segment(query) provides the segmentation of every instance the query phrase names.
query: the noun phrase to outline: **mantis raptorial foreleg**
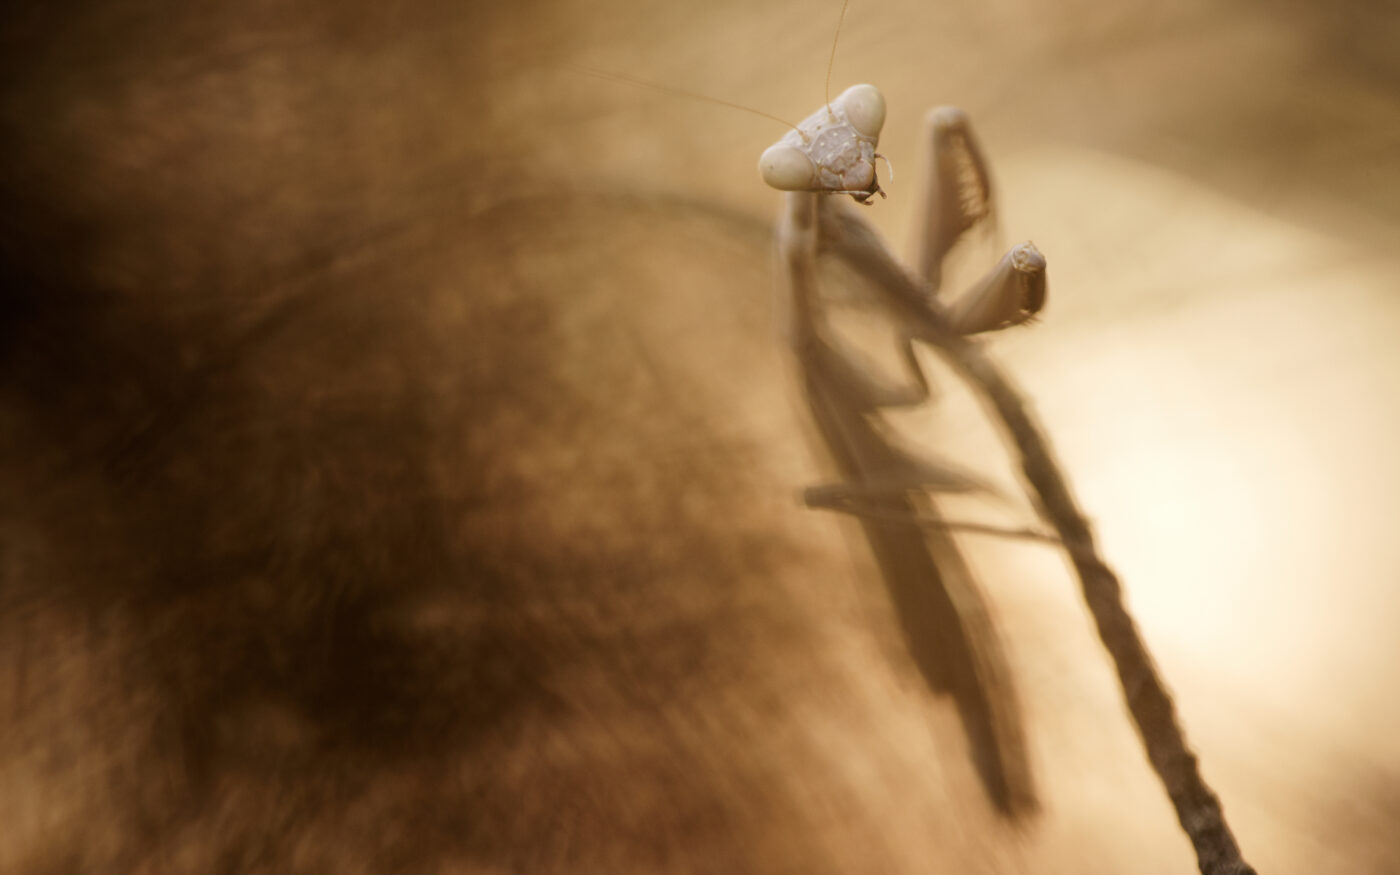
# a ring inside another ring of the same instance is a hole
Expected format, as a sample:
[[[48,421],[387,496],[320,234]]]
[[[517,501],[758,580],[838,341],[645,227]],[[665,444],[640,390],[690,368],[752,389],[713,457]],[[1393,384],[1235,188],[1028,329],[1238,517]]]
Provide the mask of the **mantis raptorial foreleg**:
[[[924,190],[918,204],[919,213],[916,219],[914,265],[918,273],[936,290],[941,286],[942,262],[959,238],[978,226],[995,224],[994,199],[990,174],[979,143],[973,135],[968,117],[962,110],[952,107],[940,107],[926,114],[924,130]]]

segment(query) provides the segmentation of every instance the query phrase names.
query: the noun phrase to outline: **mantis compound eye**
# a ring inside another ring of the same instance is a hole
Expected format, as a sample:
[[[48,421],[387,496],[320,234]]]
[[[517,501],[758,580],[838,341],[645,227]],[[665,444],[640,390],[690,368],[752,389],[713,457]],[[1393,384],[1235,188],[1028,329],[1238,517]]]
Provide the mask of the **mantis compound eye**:
[[[760,158],[759,168],[763,181],[772,188],[782,191],[803,191],[812,189],[816,182],[816,166],[802,149],[784,142],[780,142],[766,149]]]
[[[875,86],[867,84],[859,84],[850,87],[838,97],[836,103],[840,105],[852,127],[862,136],[875,140],[879,137],[886,116],[886,105],[882,94]]]

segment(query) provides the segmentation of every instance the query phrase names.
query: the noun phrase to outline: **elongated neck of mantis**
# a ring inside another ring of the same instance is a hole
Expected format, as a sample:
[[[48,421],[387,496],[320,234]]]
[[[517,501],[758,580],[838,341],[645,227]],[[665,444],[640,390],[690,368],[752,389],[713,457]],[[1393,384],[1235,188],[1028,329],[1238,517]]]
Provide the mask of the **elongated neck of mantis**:
[[[783,301],[786,311],[788,340],[795,352],[805,350],[815,337],[818,308],[816,300],[816,258],[818,239],[818,215],[820,195],[812,192],[789,192],[785,194],[777,229],[777,246],[781,269]]]

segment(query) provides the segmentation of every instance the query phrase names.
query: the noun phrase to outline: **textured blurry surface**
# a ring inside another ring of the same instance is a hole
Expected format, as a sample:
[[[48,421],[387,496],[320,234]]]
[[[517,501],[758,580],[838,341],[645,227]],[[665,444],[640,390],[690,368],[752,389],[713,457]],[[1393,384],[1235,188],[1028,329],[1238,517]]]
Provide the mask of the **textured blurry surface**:
[[[757,117],[570,72],[580,64],[800,117],[817,105],[836,12],[804,3],[305,4],[20,4],[0,36],[0,281],[0,710],[0,871],[679,872],[1188,872],[1194,864],[1124,716],[1118,691],[1060,559],[1042,548],[969,539],[1021,688],[1043,811],[1011,825],[984,800],[950,706],[921,687],[859,542],[833,518],[795,509],[795,490],[819,477],[776,335],[767,249],[776,196],[756,181],[755,158],[783,129]],[[1385,4],[1003,2],[943,5],[857,2],[848,16],[832,84],[878,83],[891,107],[882,147],[900,173],[872,217],[895,241],[907,238],[921,113],[939,102],[968,108],[997,171],[1009,240],[1031,237],[1050,260],[1051,299],[1042,324],[998,341],[999,353],[1031,392],[1096,523],[1246,853],[1262,872],[1391,872],[1400,866],[1400,745],[1395,736],[1397,574],[1400,282],[1400,26]],[[945,404],[901,423],[949,456],[1004,472],[996,439],[970,402],[945,380]]]

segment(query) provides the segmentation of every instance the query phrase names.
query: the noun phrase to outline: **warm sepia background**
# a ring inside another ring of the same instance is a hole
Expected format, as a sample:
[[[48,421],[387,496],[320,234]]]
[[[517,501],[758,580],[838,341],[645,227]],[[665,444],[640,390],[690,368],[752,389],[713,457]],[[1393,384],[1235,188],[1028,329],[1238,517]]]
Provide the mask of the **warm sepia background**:
[[[839,2],[516,2],[22,2],[6,13],[0,52],[0,460],[0,872],[1187,873],[1195,863],[1128,724],[1116,683],[1061,558],[1046,547],[970,538],[1024,706],[1042,810],[1014,824],[994,814],[973,775],[951,706],[920,686],[854,529],[795,505],[799,487],[821,479],[778,337],[767,255],[778,196],[756,180],[755,157],[784,130],[764,118],[580,73],[607,70],[798,119],[818,107]],[[854,0],[843,29],[832,85],[879,84],[891,112],[881,146],[899,174],[868,216],[903,248],[917,188],[919,122],[927,107],[952,102],[969,110],[997,173],[1006,240],[1033,239],[1050,260],[1051,300],[1041,324],[995,339],[996,353],[1035,398],[1249,859],[1265,874],[1400,871],[1400,593],[1400,60],[1400,17],[1390,3]],[[940,406],[901,423],[948,455],[1013,484],[993,433],[946,374]],[[967,504],[967,515],[1026,525],[1030,507]]]

